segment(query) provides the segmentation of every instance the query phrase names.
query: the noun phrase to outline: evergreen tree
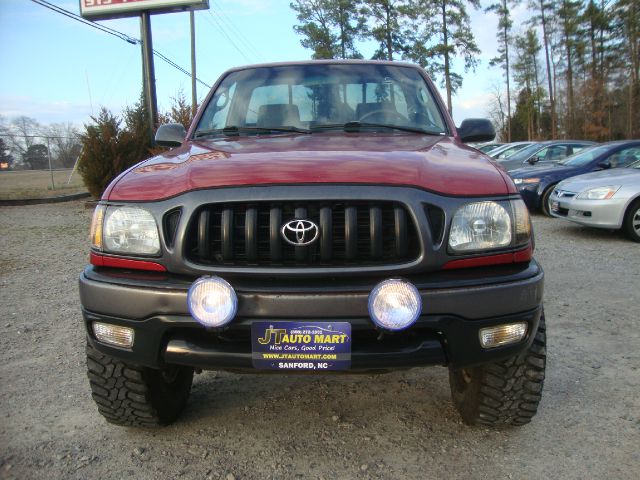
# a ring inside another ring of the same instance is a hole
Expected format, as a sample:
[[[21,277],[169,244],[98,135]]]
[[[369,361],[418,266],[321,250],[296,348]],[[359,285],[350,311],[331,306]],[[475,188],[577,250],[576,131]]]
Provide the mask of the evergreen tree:
[[[317,59],[342,58],[362,58],[355,45],[355,41],[363,34],[365,19],[360,4],[362,0],[296,0],[289,5],[297,14],[299,25],[294,26],[294,30],[303,37],[301,44],[306,48],[313,50],[312,58]]]
[[[542,32],[542,36],[545,53],[545,57],[547,84],[550,108],[551,132],[551,139],[557,138],[557,125],[556,104],[554,84],[550,54],[550,39],[551,31],[549,17],[554,15],[555,8],[553,2],[548,2],[544,0],[530,0],[529,4],[529,8],[534,10],[538,13],[533,19],[535,24],[540,25]]]
[[[172,102],[169,112],[160,115],[160,124],[171,123],[177,123],[181,124],[188,130],[192,122],[195,115],[191,105],[187,100],[183,91],[179,90],[176,96],[171,98]]]
[[[2,137],[0,137],[0,165],[2,165],[1,169],[8,169],[12,167],[13,159],[11,155],[9,146],[7,145]]]
[[[519,106],[521,110],[520,115],[526,119],[526,140],[531,140],[540,138],[540,122],[541,114],[540,101],[543,94],[539,84],[538,61],[538,56],[542,48],[537,37],[536,33],[533,29],[529,29],[523,36],[519,36],[514,39],[516,61],[512,65],[514,80],[521,89],[519,96]]]
[[[27,165],[29,169],[38,170],[45,169],[48,167],[49,159],[49,151],[46,145],[42,144],[34,143],[28,147],[26,151],[23,155],[23,163]]]
[[[626,99],[620,99],[627,104],[625,132],[627,138],[640,138],[640,0],[618,0],[614,6],[617,36],[619,40],[619,46],[617,50],[621,57],[627,59],[627,63],[622,66],[627,90]]]
[[[461,55],[464,59],[466,72],[470,69],[475,70],[477,63],[477,55],[481,54],[469,25],[469,17],[466,11],[465,2],[476,8],[480,7],[479,0],[470,0],[466,2],[457,0],[438,0],[441,11],[441,21],[440,25],[441,43],[434,46],[434,54],[443,58],[442,68],[445,80],[448,110],[452,115],[452,102],[451,97],[462,84],[462,76],[451,71],[451,57]]]
[[[152,147],[149,135],[148,117],[142,97],[134,106],[125,108],[123,115],[124,119],[124,129],[121,121],[112,113],[103,107],[97,117],[91,117],[92,123],[85,125],[85,132],[79,136],[83,146],[78,165],[78,169],[88,190],[95,198],[99,198],[106,187],[115,177],[130,167],[148,158]]]
[[[365,11],[361,7],[361,0],[333,0],[331,7],[331,17],[338,32],[338,37],[340,58],[363,58],[355,46],[355,40],[361,37],[364,32],[366,19],[364,15]]]
[[[412,7],[411,2],[402,0],[365,0],[363,12],[368,18],[370,24],[367,35],[380,45],[374,54],[372,59],[394,60],[394,55],[404,57],[410,54],[408,45],[411,34],[416,29],[415,20],[415,11]]]
[[[570,138],[574,138],[577,132],[575,110],[574,77],[574,71],[576,64],[579,60],[579,52],[582,48],[582,39],[580,33],[580,12],[581,2],[576,0],[562,0],[557,12],[560,29],[562,45],[564,52],[565,72],[567,91],[567,118],[565,124],[565,132]]]
[[[128,150],[129,154],[127,159],[125,160],[128,165],[132,165],[150,157],[151,148],[153,147],[153,142],[150,136],[149,117],[143,95],[141,95],[137,103],[130,107],[126,107],[123,111],[124,128],[120,140],[120,144],[129,144]]]
[[[477,58],[480,52],[469,24],[470,20],[467,11],[467,3],[476,9],[480,7],[479,0],[419,0],[414,6],[417,18],[422,25],[414,46],[408,52],[406,56],[426,68],[432,77],[441,79],[441,86],[445,88],[446,92],[448,110],[452,114],[452,96],[462,84],[463,77],[452,70],[452,62],[454,57],[460,56],[464,59],[465,71],[474,70],[478,63]]]
[[[121,134],[120,121],[109,111],[103,107],[97,117],[91,117],[93,123],[85,126],[85,132],[80,136],[84,147],[78,164],[78,170],[90,194],[95,198],[99,198],[110,181],[120,172],[124,171],[126,163],[119,142]]]
[[[497,35],[498,45],[498,56],[489,61],[491,66],[499,66],[504,69],[507,89],[507,142],[511,142],[511,102],[510,79],[510,66],[509,47],[511,39],[511,31],[513,24],[510,12],[510,6],[515,5],[518,0],[501,0],[500,2],[489,5],[485,10],[487,12],[495,12],[499,18]]]

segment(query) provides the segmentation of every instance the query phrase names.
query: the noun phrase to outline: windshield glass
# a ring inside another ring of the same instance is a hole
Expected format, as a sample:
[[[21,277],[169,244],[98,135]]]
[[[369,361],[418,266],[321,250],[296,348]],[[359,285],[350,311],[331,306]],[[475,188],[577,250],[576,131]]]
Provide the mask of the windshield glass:
[[[343,127],[347,122],[407,127],[439,134],[447,133],[446,125],[427,83],[416,69],[408,67],[374,64],[317,64],[250,68],[230,73],[222,81],[211,98],[193,136],[198,137],[219,133],[225,128],[236,127],[235,134],[242,135],[270,133],[269,129],[290,127],[307,130]]]
[[[523,161],[527,159],[539,150],[544,147],[542,145],[536,144],[526,146],[513,154],[505,158],[505,160],[513,161],[511,160],[519,161]]]
[[[511,156],[522,149],[526,147],[531,144],[525,143],[523,144],[518,144],[508,145],[504,147],[500,147],[489,154],[496,159],[505,159]]]
[[[559,164],[567,166],[577,167],[585,165],[589,163],[602,154],[606,152],[612,147],[603,145],[601,146],[596,146],[584,149],[578,153],[568,157],[559,163]]]

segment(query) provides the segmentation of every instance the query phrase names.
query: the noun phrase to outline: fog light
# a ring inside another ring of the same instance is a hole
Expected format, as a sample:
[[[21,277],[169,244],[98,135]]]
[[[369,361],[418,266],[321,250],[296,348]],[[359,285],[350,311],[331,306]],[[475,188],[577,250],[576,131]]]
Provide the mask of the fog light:
[[[480,329],[479,334],[481,346],[484,348],[490,348],[515,343],[523,339],[527,332],[527,322],[519,322],[515,323],[484,328]]]
[[[201,277],[192,284],[188,293],[188,305],[190,313],[198,322],[207,327],[222,327],[231,321],[237,312],[237,296],[232,286],[222,278],[218,277]]]
[[[412,284],[406,281],[398,279],[389,279],[381,282],[370,292],[368,303],[368,308],[370,316],[374,323],[379,327],[389,330],[397,331],[405,329],[411,326],[417,319],[421,313],[422,303],[420,295],[416,287]]]
[[[94,322],[92,326],[95,337],[101,342],[108,344],[127,348],[131,348],[134,342],[134,330],[131,328],[98,322]]]

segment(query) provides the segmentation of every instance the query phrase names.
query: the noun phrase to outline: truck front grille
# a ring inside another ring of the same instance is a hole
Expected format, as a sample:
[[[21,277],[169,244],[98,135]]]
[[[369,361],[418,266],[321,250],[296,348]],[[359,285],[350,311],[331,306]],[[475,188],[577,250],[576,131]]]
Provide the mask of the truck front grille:
[[[197,264],[213,266],[278,266],[289,267],[369,265],[399,264],[415,260],[419,254],[418,234],[414,223],[404,206],[394,202],[347,202],[343,201],[325,202],[272,202],[211,204],[200,207],[192,217],[188,226],[185,246],[187,259]],[[295,219],[311,220],[319,227],[318,239],[309,246],[295,246],[288,243],[282,238],[281,231],[283,224]]]

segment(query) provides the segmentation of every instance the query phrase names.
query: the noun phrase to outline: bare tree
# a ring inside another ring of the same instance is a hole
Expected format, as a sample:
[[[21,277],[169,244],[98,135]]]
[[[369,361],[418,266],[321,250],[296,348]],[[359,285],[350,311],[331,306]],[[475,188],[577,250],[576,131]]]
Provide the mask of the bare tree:
[[[501,84],[497,81],[493,81],[490,87],[489,96],[489,105],[486,113],[493,123],[497,133],[496,140],[505,141],[506,137],[507,121],[507,114],[505,110],[506,102],[506,96],[502,89]]]
[[[81,145],[78,130],[70,123],[56,123],[44,128],[44,132],[49,138],[51,149],[51,154],[57,165],[66,168],[73,168],[80,153]]]
[[[12,119],[9,123],[3,121],[0,131],[13,157],[17,159],[23,159],[31,147],[39,141],[35,136],[41,135],[42,126],[34,118],[23,116],[19,116]]]

